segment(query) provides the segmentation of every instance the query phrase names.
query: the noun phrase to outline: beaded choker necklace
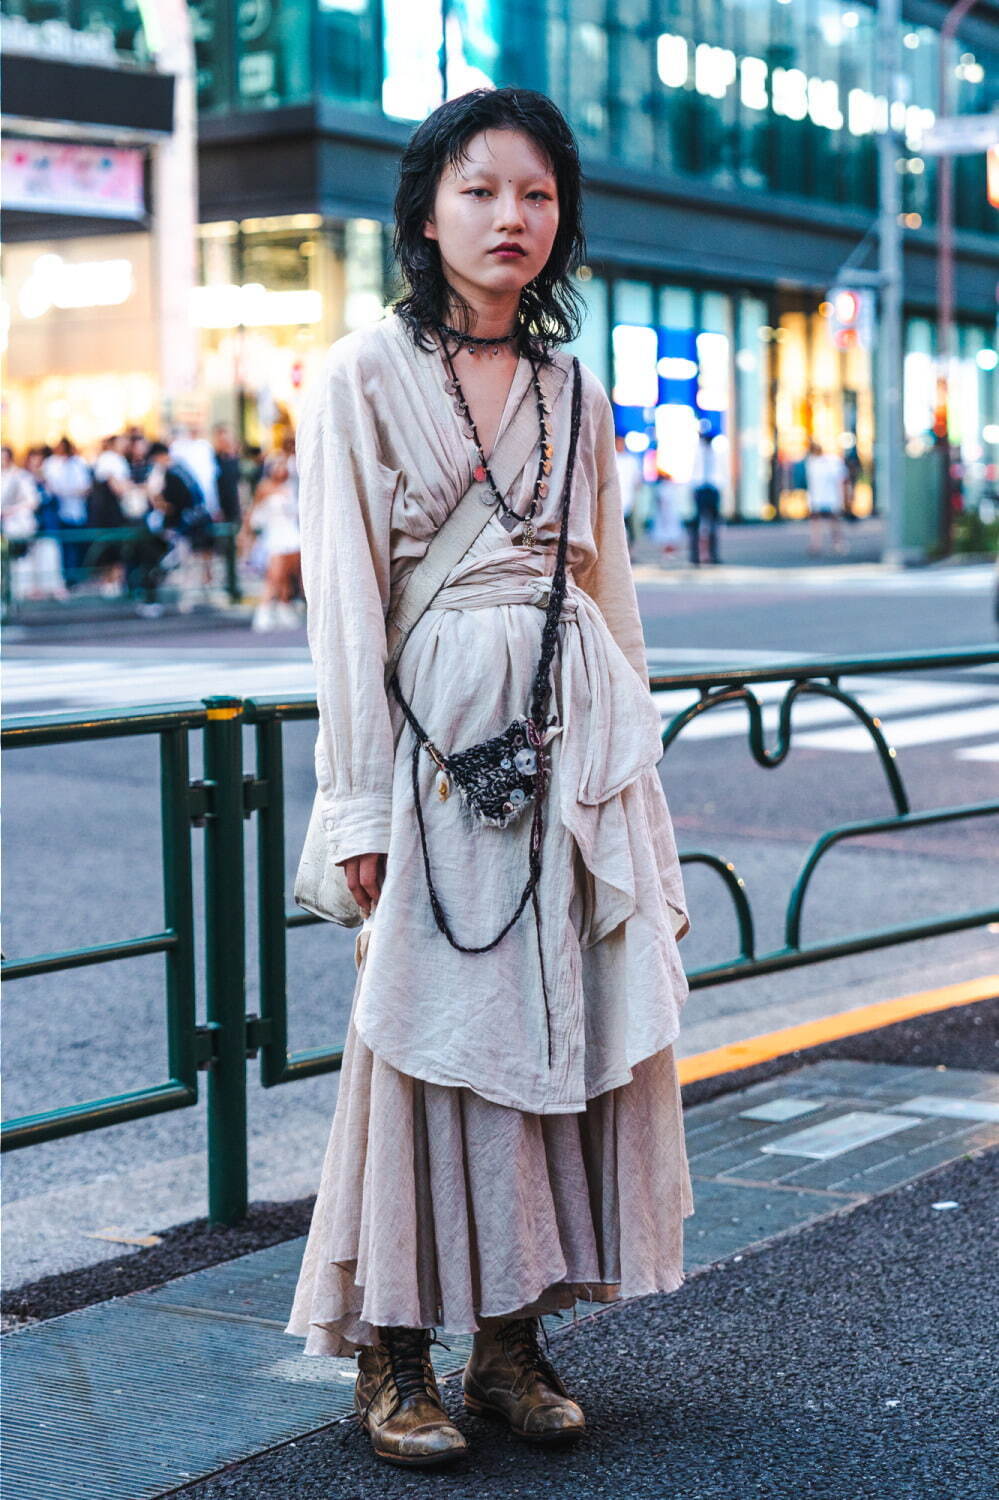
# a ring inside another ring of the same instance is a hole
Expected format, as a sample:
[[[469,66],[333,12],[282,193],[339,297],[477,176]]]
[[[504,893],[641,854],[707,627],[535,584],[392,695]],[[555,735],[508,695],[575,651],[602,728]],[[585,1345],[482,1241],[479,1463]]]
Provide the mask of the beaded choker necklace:
[[[515,341],[519,336],[520,328],[504,336],[484,338],[465,333],[450,326],[441,324],[437,330],[439,334],[456,342],[457,346],[456,352],[460,352],[464,349],[473,356],[486,351],[495,356],[499,354],[501,347]]]
[[[551,474],[553,451],[548,424],[549,407],[540,383],[536,363],[530,361],[539,425],[539,462],[530,502],[526,512],[522,514],[513,509],[499,492],[486,459],[476,426],[455,369],[452,354],[443,340],[440,345],[450,378],[445,382],[445,390],[453,398],[463,425],[462,431],[475,445],[478,461],[473,471],[473,480],[488,485],[481,498],[485,505],[499,505],[501,513],[499,519],[506,530],[513,532],[522,522],[524,530],[519,543],[530,550],[535,545],[536,531],[533,523],[539,504],[548,494],[547,477]]]

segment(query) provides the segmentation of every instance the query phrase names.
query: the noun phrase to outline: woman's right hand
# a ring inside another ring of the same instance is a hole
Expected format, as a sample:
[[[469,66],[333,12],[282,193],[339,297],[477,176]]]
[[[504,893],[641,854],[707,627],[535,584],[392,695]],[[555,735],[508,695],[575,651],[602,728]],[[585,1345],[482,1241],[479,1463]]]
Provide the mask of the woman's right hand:
[[[353,857],[341,862],[350,892],[365,918],[368,917],[379,899],[384,878],[386,857],[384,853],[369,853]]]

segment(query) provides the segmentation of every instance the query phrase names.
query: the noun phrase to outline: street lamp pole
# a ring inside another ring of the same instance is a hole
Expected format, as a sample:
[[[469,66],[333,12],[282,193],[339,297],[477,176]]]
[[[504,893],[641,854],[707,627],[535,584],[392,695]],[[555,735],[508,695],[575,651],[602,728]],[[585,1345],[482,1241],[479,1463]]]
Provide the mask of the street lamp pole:
[[[951,499],[950,401],[950,364],[953,351],[954,265],[953,195],[953,157],[946,151],[940,155],[937,168],[937,355],[936,434],[943,453],[943,485],[941,531],[943,544],[949,552],[952,526]],[[962,20],[973,7],[977,0],[957,0],[945,17],[940,30],[938,65],[938,119],[945,120],[952,115],[952,71],[950,55],[950,45]]]
[[[877,24],[878,94],[885,100],[886,116],[877,140],[879,193],[878,239],[879,245],[879,310],[876,361],[876,418],[875,485],[879,508],[886,517],[885,562],[901,563],[905,560],[905,504],[903,460],[904,444],[902,416],[902,257],[900,177],[897,164],[901,140],[892,120],[893,106],[899,95],[899,46],[900,0],[879,0]]]

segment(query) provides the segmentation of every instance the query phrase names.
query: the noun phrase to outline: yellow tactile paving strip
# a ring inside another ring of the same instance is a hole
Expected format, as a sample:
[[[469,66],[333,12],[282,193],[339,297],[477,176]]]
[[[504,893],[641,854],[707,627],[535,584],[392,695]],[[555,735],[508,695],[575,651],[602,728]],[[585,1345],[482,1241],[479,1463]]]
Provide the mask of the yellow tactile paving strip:
[[[678,1071],[681,1085],[749,1067],[765,1061],[833,1040],[880,1028],[914,1017],[999,996],[999,973],[974,980],[900,997],[847,1011],[724,1046],[678,1060]]]

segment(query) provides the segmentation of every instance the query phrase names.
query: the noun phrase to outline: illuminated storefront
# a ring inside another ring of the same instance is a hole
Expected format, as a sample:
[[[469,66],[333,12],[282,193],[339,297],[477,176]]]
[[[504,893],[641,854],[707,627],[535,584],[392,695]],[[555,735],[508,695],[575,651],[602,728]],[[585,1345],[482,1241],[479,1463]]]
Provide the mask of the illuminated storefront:
[[[9,245],[4,250],[4,287],[9,343],[5,359],[4,412],[5,441],[20,449],[37,442],[55,443],[63,434],[88,450],[103,438],[134,423],[153,429],[158,419],[156,327],[152,298],[150,236],[140,233],[85,237]]]
[[[783,293],[768,296],[599,275],[587,266],[578,285],[589,309],[585,329],[574,350],[600,375],[611,394],[617,430],[633,453],[643,454],[646,476],[662,474],[684,485],[691,479],[700,421],[708,420],[727,479],[722,497],[725,515],[745,520],[796,519],[808,514],[803,464],[811,441],[846,458],[853,481],[851,508],[860,517],[873,510],[874,431],[872,329],[863,322],[859,339],[837,341],[832,308],[817,296]],[[984,324],[959,324],[951,380],[955,392],[950,439],[962,467],[964,501],[971,506],[995,491],[999,480],[999,363],[993,330]],[[905,425],[908,454],[918,457],[933,448],[936,416],[935,330],[929,319],[911,318],[906,322]]]
[[[265,444],[283,430],[296,425],[302,392],[332,341],[379,318],[385,309],[386,237],[382,224],[369,219],[325,220],[317,215],[303,214],[201,225],[200,233],[201,285],[196,289],[194,319],[201,330],[203,383],[210,400],[212,419],[235,423],[250,442]]]

